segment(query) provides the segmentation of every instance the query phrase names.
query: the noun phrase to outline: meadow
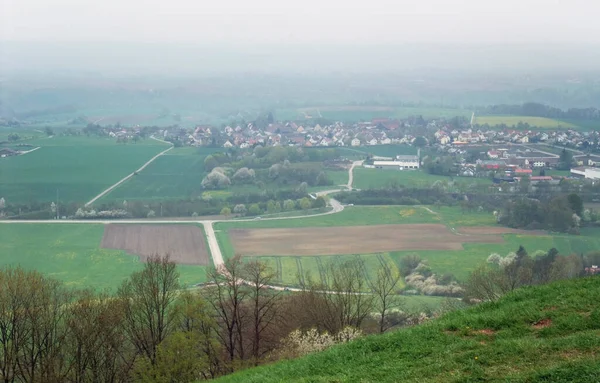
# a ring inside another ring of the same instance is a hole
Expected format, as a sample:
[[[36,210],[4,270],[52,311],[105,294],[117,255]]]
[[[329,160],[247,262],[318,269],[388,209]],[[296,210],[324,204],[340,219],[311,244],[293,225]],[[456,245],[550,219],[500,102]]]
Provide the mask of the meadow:
[[[155,155],[168,147],[163,143],[148,139],[135,144],[117,144],[114,139],[78,137],[55,137],[51,138],[37,138],[23,142],[41,148],[25,155],[0,159],[0,195],[10,203],[46,202],[55,201],[58,193],[60,202],[85,202],[138,168]]]
[[[491,181],[486,178],[462,177],[452,177],[428,174],[422,170],[401,171],[390,169],[375,169],[360,167],[355,167],[354,174],[353,187],[357,189],[369,189],[384,188],[393,184],[402,185],[413,187],[426,187],[432,185],[435,181],[453,182],[457,185],[467,186],[474,185],[491,185]]]
[[[69,286],[82,288],[105,289],[113,291],[133,272],[141,270],[143,266],[138,257],[119,250],[102,249],[100,246],[104,231],[104,225],[100,224],[3,224],[0,228],[0,266],[20,266],[29,270],[36,270],[46,275],[60,280]],[[178,266],[183,286],[191,286],[206,280],[205,266]]]
[[[277,272],[279,283],[295,286],[298,282],[298,271],[309,271],[315,276],[322,275],[323,267],[333,260],[359,257],[364,261],[369,273],[373,273],[379,263],[381,257],[391,260],[396,264],[406,255],[415,254],[428,261],[433,271],[439,274],[451,273],[460,280],[465,280],[470,272],[479,264],[485,262],[490,253],[498,253],[504,256],[511,251],[515,251],[522,245],[532,254],[538,250],[546,251],[554,247],[562,254],[567,255],[572,253],[583,254],[600,248],[600,231],[596,229],[582,230],[582,235],[578,236],[563,234],[532,235],[526,234],[503,234],[503,243],[464,243],[462,250],[429,250],[395,251],[373,254],[349,254],[310,256],[279,256],[259,257],[270,263]],[[227,232],[232,229],[287,228],[373,225],[388,224],[425,224],[436,223],[445,225],[454,232],[460,232],[460,227],[498,227],[492,214],[485,212],[464,212],[458,207],[373,206],[355,206],[346,208],[341,212],[336,214],[298,219],[272,221],[228,222],[217,223],[215,227],[216,235],[224,257],[230,257],[237,253]],[[243,256],[243,248],[239,251]]]
[[[498,125],[504,124],[509,127],[515,127],[520,123],[526,123],[530,125],[530,127],[553,129],[574,129],[579,127],[576,124],[568,122],[542,117],[520,116],[477,116],[475,119],[475,123],[481,125],[487,124],[492,127]]]

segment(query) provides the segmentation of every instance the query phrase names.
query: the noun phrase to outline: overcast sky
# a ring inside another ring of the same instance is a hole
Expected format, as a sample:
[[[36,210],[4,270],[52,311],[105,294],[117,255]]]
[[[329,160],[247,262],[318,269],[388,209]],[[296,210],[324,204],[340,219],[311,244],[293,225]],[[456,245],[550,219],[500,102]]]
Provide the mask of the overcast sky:
[[[6,41],[38,41],[67,42],[73,41],[180,42],[245,44],[250,43],[424,43],[570,43],[574,42],[600,43],[600,1],[594,0],[305,0],[298,1],[278,0],[0,0],[0,39]]]

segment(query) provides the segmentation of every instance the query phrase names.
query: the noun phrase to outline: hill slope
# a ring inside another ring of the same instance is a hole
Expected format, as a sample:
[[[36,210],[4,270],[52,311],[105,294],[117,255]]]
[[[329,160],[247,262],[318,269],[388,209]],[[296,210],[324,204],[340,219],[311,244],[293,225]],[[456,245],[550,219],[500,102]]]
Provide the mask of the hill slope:
[[[246,370],[220,379],[223,382],[456,382],[600,382],[600,277],[554,283],[550,285],[523,289],[508,295],[496,303],[487,303],[463,311],[453,312],[423,325],[378,336],[368,337],[302,358]]]

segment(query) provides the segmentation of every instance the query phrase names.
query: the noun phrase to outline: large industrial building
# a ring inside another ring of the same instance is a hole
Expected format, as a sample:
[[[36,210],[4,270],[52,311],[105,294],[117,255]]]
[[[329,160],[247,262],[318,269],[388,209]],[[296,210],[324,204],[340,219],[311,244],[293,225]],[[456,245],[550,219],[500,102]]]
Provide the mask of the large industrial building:
[[[583,167],[579,167],[577,168],[572,168],[571,171],[571,175],[576,177],[595,180],[600,180],[600,168]]]
[[[419,155],[398,155],[394,160],[390,160],[382,161],[377,160],[372,163],[375,168],[385,168],[389,169],[402,170],[419,169],[420,167]]]

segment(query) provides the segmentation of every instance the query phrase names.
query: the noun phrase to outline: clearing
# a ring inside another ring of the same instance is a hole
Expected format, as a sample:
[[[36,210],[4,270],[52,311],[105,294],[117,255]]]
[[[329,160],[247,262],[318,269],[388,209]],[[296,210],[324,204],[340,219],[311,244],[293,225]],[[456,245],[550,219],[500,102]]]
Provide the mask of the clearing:
[[[146,261],[149,257],[157,255],[162,256],[169,255],[172,261],[178,264],[209,266],[210,258],[207,248],[204,234],[200,227],[187,225],[119,224],[108,224],[105,229],[101,244],[101,248],[123,250],[130,254],[139,255],[141,261]]]
[[[377,253],[390,251],[409,250],[463,250],[462,243],[502,243],[504,239],[500,236],[484,235],[455,235],[446,226],[439,224],[356,226],[350,227],[331,227],[327,229],[309,228],[301,228],[289,229],[284,228],[264,229],[235,229],[230,231],[235,252],[246,256],[277,255],[324,255]]]

